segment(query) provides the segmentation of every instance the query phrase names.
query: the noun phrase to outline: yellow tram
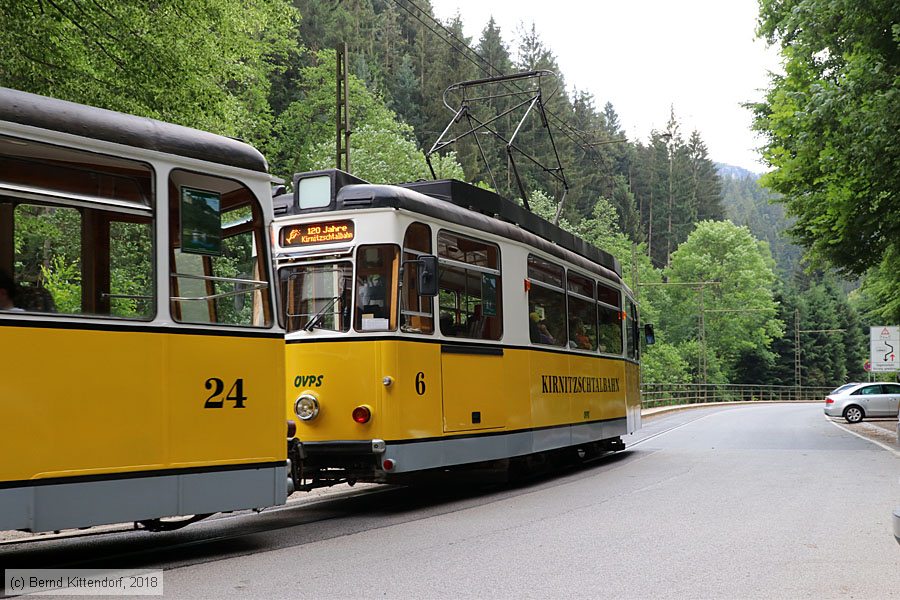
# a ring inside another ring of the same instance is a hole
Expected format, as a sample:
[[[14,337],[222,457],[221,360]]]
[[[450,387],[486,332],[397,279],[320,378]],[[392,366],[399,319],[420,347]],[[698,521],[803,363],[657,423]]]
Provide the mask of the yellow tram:
[[[160,518],[284,504],[287,489],[283,373],[284,334],[276,316],[268,231],[272,219],[271,182],[263,156],[245,143],[188,128],[0,88],[0,271],[16,285],[0,295],[12,302],[0,306],[0,457],[0,529],[47,530],[129,521],[143,522],[152,529],[166,526]]]
[[[496,461],[570,448],[588,451],[623,449],[622,437],[640,428],[638,315],[632,293],[622,281],[620,265],[610,256],[491,192],[454,180],[373,186],[337,170],[295,175],[293,193],[276,197],[272,239],[286,338],[286,381],[289,418],[297,419],[297,435],[289,444],[293,481],[298,490],[344,481],[403,482],[431,470]]]

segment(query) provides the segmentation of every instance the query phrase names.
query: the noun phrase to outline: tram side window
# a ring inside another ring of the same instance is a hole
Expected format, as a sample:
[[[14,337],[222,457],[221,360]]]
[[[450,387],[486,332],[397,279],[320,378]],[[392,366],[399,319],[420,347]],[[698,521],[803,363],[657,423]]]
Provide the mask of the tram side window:
[[[640,330],[639,313],[636,305],[631,301],[629,301],[630,310],[633,316],[631,325],[632,329],[632,333],[631,334],[634,341],[634,358],[639,361],[641,353],[640,339],[641,341]]]
[[[502,336],[502,311],[500,253],[499,246],[441,230],[438,234],[438,257],[440,262],[439,291],[440,328],[443,335],[451,337],[492,340],[499,340]]]
[[[237,181],[174,169],[169,180],[171,289],[171,310],[175,321],[186,323],[218,324],[251,327],[268,327],[272,324],[267,263],[267,240],[262,213],[256,198],[248,188]]]
[[[598,283],[599,350],[604,353],[621,355],[623,351],[623,345],[621,295],[618,289]]]
[[[16,284],[16,308],[31,312],[147,320],[155,315],[154,256],[152,217],[152,169],[145,163],[68,148],[0,136],[0,189],[8,190],[0,199],[0,269],[12,276]],[[47,198],[38,202],[18,196],[22,193]]]
[[[528,322],[530,339],[532,343],[556,346],[567,346],[567,324],[566,295],[564,289],[565,276],[563,267],[529,254],[527,272],[529,285],[528,298]]]
[[[79,315],[107,316],[121,318],[147,319],[153,316],[153,251],[150,220],[126,222],[112,220],[116,218],[131,218],[100,210],[47,205],[17,204],[14,210],[14,276],[17,287],[17,305],[25,311]]]
[[[357,248],[356,283],[356,312],[354,328],[358,331],[395,331],[397,327],[397,313],[396,308],[398,304],[397,276],[399,269],[399,248],[391,243],[381,245],[364,245]]]
[[[586,277],[569,272],[567,278],[568,299],[569,343],[570,348],[585,350],[597,350],[597,326],[596,307],[594,297],[594,282]]]
[[[636,332],[637,324],[637,318],[634,305],[631,301],[626,301],[626,343],[627,357],[634,359],[638,359],[637,338]]]
[[[430,334],[434,332],[433,301],[431,297],[420,296],[417,289],[419,264],[415,262],[420,256],[432,253],[431,230],[428,226],[422,223],[412,223],[407,229],[404,239],[403,248],[403,273],[401,307],[401,330],[410,333],[417,333]]]

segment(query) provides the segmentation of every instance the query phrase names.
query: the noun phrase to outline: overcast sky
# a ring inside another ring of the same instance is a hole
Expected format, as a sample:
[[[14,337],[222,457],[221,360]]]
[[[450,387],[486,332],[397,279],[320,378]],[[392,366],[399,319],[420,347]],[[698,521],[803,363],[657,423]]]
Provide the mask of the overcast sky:
[[[447,20],[459,12],[474,47],[491,14],[495,19],[514,59],[516,55],[516,33],[521,22],[529,27],[533,21],[542,40],[555,54],[570,91],[573,87],[593,93],[600,109],[609,100],[614,106],[629,138],[646,141],[652,129],[664,129],[672,104],[686,139],[694,128],[699,130],[713,160],[760,172],[764,170],[755,148],[760,144],[750,128],[751,115],[740,103],[762,99],[768,71],[780,71],[778,53],[754,36],[758,6],[756,0],[603,0],[592,2],[585,0],[431,0],[437,17]]]

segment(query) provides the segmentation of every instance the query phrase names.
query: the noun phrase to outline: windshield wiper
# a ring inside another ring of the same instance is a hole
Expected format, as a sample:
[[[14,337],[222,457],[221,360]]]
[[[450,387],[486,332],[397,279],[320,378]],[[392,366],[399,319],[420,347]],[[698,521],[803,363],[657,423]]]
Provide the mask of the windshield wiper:
[[[340,298],[340,296],[335,296],[315,314],[301,330],[310,331],[318,325],[328,310],[332,308]]]

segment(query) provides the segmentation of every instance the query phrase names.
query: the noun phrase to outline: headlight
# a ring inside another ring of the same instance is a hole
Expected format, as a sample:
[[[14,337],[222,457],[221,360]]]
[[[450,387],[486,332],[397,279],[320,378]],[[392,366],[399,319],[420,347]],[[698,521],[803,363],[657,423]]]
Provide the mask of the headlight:
[[[303,394],[296,400],[294,409],[296,414],[301,420],[306,421],[314,419],[319,414],[319,403],[315,396],[308,394]]]

